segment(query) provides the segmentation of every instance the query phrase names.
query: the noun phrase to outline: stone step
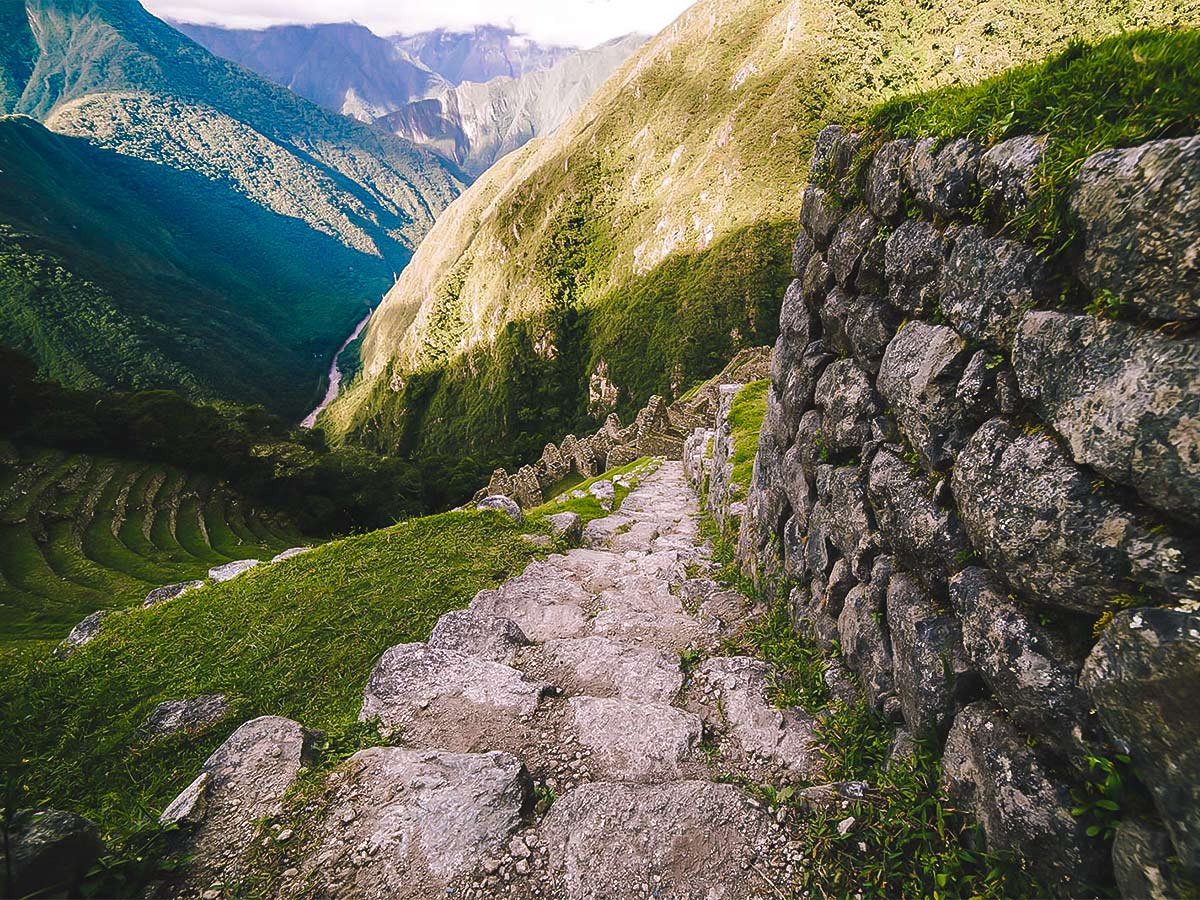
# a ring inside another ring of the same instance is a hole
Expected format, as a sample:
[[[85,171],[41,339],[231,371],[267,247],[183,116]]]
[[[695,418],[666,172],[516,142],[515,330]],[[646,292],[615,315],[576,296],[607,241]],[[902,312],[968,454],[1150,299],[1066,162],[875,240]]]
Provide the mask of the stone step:
[[[585,638],[550,641],[522,652],[519,665],[526,673],[549,682],[568,694],[580,694],[598,697],[615,697],[670,704],[681,690],[683,679],[678,657],[653,648],[635,645],[600,636],[590,636]]]
[[[386,651],[373,671],[366,686],[359,720],[379,719],[381,730],[399,732],[407,743],[458,751],[494,746],[497,738],[523,732],[551,685],[533,681],[509,666],[454,650],[432,648],[419,642],[395,646]]]
[[[532,782],[520,761],[509,754],[494,752],[471,754],[379,747],[358,752],[328,778],[322,819],[307,836],[302,859],[294,862],[278,892],[282,896],[315,896],[337,898],[428,898],[444,896],[451,881],[482,873],[486,861],[501,856],[529,804]]]
[[[783,710],[771,705],[766,698],[770,668],[764,661],[748,657],[713,657],[704,661],[697,670],[693,690],[699,693],[711,711],[715,707],[713,718],[724,725],[728,738],[723,748],[726,752],[739,751],[750,760],[767,764],[796,779],[813,780],[821,773],[821,758],[814,733],[815,721],[806,713],[797,709]]]
[[[592,769],[601,777],[618,780],[644,782],[674,781],[684,777],[685,769],[702,770],[699,765],[687,765],[702,734],[702,722],[698,716],[662,703],[651,703],[612,698],[574,697],[569,702],[569,720],[580,744],[591,752]]]

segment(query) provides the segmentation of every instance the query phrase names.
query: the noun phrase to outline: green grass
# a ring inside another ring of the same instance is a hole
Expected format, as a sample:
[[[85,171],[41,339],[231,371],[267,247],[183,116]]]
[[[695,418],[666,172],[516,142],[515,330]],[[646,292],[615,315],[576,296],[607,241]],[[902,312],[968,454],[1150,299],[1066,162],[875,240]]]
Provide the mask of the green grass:
[[[1200,77],[1196,74],[1200,53],[1200,30],[1159,30],[1131,32],[1092,43],[1079,42],[1041,62],[1020,66],[972,86],[958,86],[891,100],[867,113],[864,120],[875,135],[952,137],[972,136],[989,145],[1019,134],[1049,134],[1047,155],[1039,174],[1040,195],[1034,208],[1016,223],[1051,253],[1063,250],[1074,236],[1066,205],[1066,189],[1085,157],[1102,149],[1134,145],[1152,139],[1200,133]]]
[[[151,610],[135,609],[112,621],[100,638],[66,661],[49,658],[45,644],[12,652],[0,677],[0,757],[11,803],[19,808],[42,805],[73,809],[97,821],[107,836],[118,843],[148,826],[168,801],[194,778],[199,765],[237,723],[266,713],[291,717],[310,727],[339,733],[353,728],[366,679],[382,651],[395,644],[425,639],[441,614],[466,605],[474,594],[520,572],[539,551],[521,536],[523,531],[496,512],[459,511],[412,520],[392,528],[336,542],[222,585],[212,585]],[[146,746],[135,737],[137,726],[158,702],[206,692],[225,692],[235,706],[228,725],[202,738],[180,738]]]
[[[548,515],[564,512],[574,512],[579,514],[584,525],[595,519],[601,518],[620,508],[624,500],[642,479],[657,469],[657,461],[651,458],[643,457],[624,466],[612,469],[593,478],[581,481],[527,513],[533,523],[539,523]],[[631,476],[628,487],[614,483],[614,497],[613,510],[605,510],[595,497],[585,492],[598,481],[610,480],[623,475]],[[570,496],[577,491],[584,491],[587,496],[579,497]]]
[[[170,468],[57,451],[25,449],[10,463],[0,464],[0,656],[6,656],[28,642],[46,651],[86,615],[100,608],[124,608],[140,603],[148,591],[161,585],[204,577],[209,567],[243,557],[266,558],[303,541],[296,532],[238,501],[232,506],[232,494],[205,476],[191,476]],[[229,542],[216,547],[197,524],[200,503],[211,505],[210,527]],[[238,544],[224,517],[229,511],[246,537]],[[172,508],[179,510],[172,528]]]
[[[770,379],[762,379],[746,385],[740,390],[731,404],[729,422],[733,446],[731,483],[737,496],[743,497],[748,493],[759,437],[766,411],[766,398],[770,383]]]
[[[823,675],[828,653],[793,629],[784,591],[769,603],[740,572],[731,543],[723,537],[711,515],[704,515],[701,533],[713,543],[720,579],[767,604],[767,612],[757,619],[740,643],[725,651],[753,656],[771,663],[772,673],[768,687],[770,702],[782,708],[800,707],[814,716],[826,768],[820,783],[855,780],[869,783],[867,798],[833,810],[812,812],[799,806],[792,786],[767,785],[765,793],[775,802],[793,805],[796,817],[805,819],[799,838],[803,862],[792,882],[778,885],[786,896],[887,898],[902,897],[956,898],[1002,898],[1051,896],[1028,877],[1010,856],[984,853],[979,829],[959,813],[940,785],[940,758],[937,747],[918,741],[912,759],[888,765],[893,727],[861,701],[850,705],[832,699]],[[854,826],[843,836],[836,826],[848,816],[854,816]]]

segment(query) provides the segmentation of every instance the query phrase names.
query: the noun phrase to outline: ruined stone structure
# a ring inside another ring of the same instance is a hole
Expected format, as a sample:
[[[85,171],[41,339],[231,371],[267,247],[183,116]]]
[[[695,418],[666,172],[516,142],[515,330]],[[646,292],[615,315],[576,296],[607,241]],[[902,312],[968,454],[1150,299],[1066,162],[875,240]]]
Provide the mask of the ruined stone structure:
[[[476,502],[488,496],[504,496],[514,499],[525,509],[536,507],[547,499],[546,492],[572,473],[587,479],[647,456],[677,460],[682,457],[684,440],[700,423],[711,420],[721,385],[736,379],[746,380],[765,376],[769,358],[768,348],[750,348],[738,354],[725,369],[692,396],[668,406],[660,396],[653,396],[628,427],[622,427],[617,413],[609,413],[603,427],[591,436],[580,438],[569,434],[559,445],[547,444],[542,456],[535,464],[522,466],[514,475],[501,468],[494,472],[488,485],[475,494]]]
[[[1021,136],[985,150],[971,141],[895,140],[865,155],[859,137],[832,126],[817,140],[771,372],[772,385],[737,550],[745,571],[767,591],[787,597],[797,627],[838,648],[872,704],[909,732],[932,735],[942,746],[946,789],[980,821],[991,850],[1013,850],[1057,893],[1115,878],[1124,896],[1179,896],[1179,879],[1200,876],[1200,385],[1200,136],[1096,153],[1079,170],[1068,195],[1077,237],[1064,262],[1045,260],[1008,225],[1034,201],[1043,140]],[[1091,775],[1088,757],[1115,760],[1127,754],[1137,775],[1123,795],[1114,846],[1086,833],[1093,819],[1072,813],[1071,791]]]

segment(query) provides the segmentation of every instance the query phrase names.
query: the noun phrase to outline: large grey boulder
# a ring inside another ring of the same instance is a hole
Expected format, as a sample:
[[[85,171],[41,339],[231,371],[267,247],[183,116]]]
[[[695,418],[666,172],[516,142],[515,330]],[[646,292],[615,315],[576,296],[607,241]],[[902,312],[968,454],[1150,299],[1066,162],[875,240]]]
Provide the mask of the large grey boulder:
[[[179,597],[189,592],[204,587],[204,581],[190,581],[156,588],[148,593],[143,603],[143,608],[149,608]]]
[[[937,139],[927,138],[917,142],[910,156],[907,168],[908,181],[918,202],[929,211],[943,217],[951,217],[969,211],[979,201],[978,174],[981,149],[973,140],[962,138],[955,139],[939,146]]]
[[[992,419],[980,428],[960,454],[953,473],[953,487],[962,522],[973,543],[994,571],[1003,572],[1009,583],[1034,602],[1099,616],[1115,599],[1130,592],[1131,582],[1177,602],[1192,602],[1200,593],[1194,546],[1165,529],[1152,527],[1121,501],[1093,485],[1093,479],[1073,464],[1062,447],[1045,432],[1026,433],[1001,419]]]
[[[908,465],[889,449],[880,449],[872,459],[867,482],[867,492],[876,523],[883,540],[897,558],[912,571],[919,573],[928,583],[944,582],[961,558],[971,549],[959,526],[957,516],[952,504],[941,505],[932,498],[927,478],[913,473]]]
[[[812,314],[804,302],[802,282],[794,279],[787,288],[781,307],[779,325],[785,353],[793,364],[804,352],[810,340],[812,329]]]
[[[260,561],[256,559],[246,559],[232,562],[211,568],[208,572],[208,577],[218,583],[230,581],[238,577],[259,565]]]
[[[1120,613],[1101,636],[1084,666],[1080,681],[1091,698],[1107,731],[1132,758],[1141,778],[1149,788],[1180,859],[1193,879],[1200,874],[1200,740],[1200,613],[1147,607]]]
[[[90,614],[74,626],[66,638],[59,644],[55,651],[55,656],[61,659],[66,659],[98,637],[103,629],[105,621],[117,612],[109,610],[99,610]]]
[[[249,720],[237,729],[205,762],[198,777],[163,811],[160,820],[163,825],[180,825],[183,829],[174,852],[181,861],[180,882],[203,891],[213,880],[237,877],[253,848],[261,820],[278,815],[282,809],[282,800],[301,769],[316,762],[315,735],[291,720],[273,715]]]
[[[822,464],[817,470],[817,497],[825,503],[830,540],[844,558],[852,574],[861,581],[869,578],[870,566],[879,544],[867,499],[865,474],[861,465],[835,467]]]
[[[942,233],[930,223],[922,219],[907,219],[900,223],[887,239],[885,250],[885,277],[889,287],[888,300],[892,305],[911,314],[921,316],[930,314],[935,308],[940,297],[941,285],[941,273],[945,255],[945,242]]]
[[[815,253],[810,260],[801,279],[800,291],[802,299],[810,311],[816,311],[834,285],[834,280],[832,272],[822,253]]]
[[[206,732],[231,713],[232,708],[225,694],[203,694],[191,698],[161,702],[152,711],[139,728],[139,732],[151,740],[179,733],[191,736]]]
[[[363,721],[378,719],[385,730],[402,732],[408,742],[458,751],[474,750],[500,733],[513,733],[531,716],[550,685],[528,680],[520,672],[506,665],[456,651],[429,647],[423,643],[397,645],[384,653],[367,682],[359,718]]]
[[[972,355],[965,341],[951,328],[912,320],[899,330],[888,345],[881,363],[877,384],[880,393],[890,406],[900,429],[928,470],[940,470],[951,463],[972,432],[979,419],[959,395],[958,387]]]
[[[793,244],[792,259],[792,273],[795,278],[801,278],[816,249],[811,237],[802,229],[797,235]]]
[[[578,512],[557,512],[551,516],[546,516],[546,523],[550,528],[550,532],[554,537],[572,547],[580,546],[583,539],[583,521]]]
[[[842,218],[842,213],[836,203],[824,189],[811,184],[804,189],[801,202],[800,219],[801,225],[817,247],[823,250],[828,247],[836,229]]]
[[[1193,338],[1170,339],[1157,331],[1087,315],[1075,316],[1054,312],[1031,312],[1022,320],[1014,349],[1013,366],[1023,395],[1069,444],[1074,461],[1095,469],[1110,479],[1133,487],[1146,502],[1200,524],[1200,340]]]
[[[973,226],[961,229],[955,240],[953,251],[943,271],[941,309],[962,336],[1005,353],[1011,346],[1022,316],[1033,307],[1051,301],[1056,295],[1044,263],[1030,245],[1000,237],[989,237],[983,228]]]
[[[886,605],[888,584],[895,569],[895,562],[886,555],[875,560],[869,581],[855,586],[847,593],[838,622],[839,639],[846,664],[860,677],[869,703],[878,710],[883,710],[895,693],[892,650],[886,627]]]
[[[427,643],[430,648],[450,650],[509,665],[513,663],[520,647],[528,645],[530,641],[515,622],[505,617],[484,612],[477,609],[453,610],[443,615],[436,624]]]
[[[1013,722],[1052,750],[1078,763],[1095,747],[1095,725],[1089,713],[1091,703],[1076,683],[1078,664],[1065,640],[1041,625],[1037,614],[1011,597],[1006,586],[987,569],[972,566],[956,574],[949,582],[949,598],[961,621],[963,648]]]
[[[616,698],[573,697],[569,702],[571,723],[580,744],[591,752],[591,762],[604,778],[625,781],[650,782],[674,781],[681,777],[681,768],[702,736],[702,722],[696,715],[663,703],[634,701]]]
[[[852,355],[857,363],[867,372],[878,372],[885,349],[899,324],[899,318],[889,305],[874,296],[849,293],[836,287],[827,296],[819,311],[823,344],[833,350]]]
[[[1003,141],[988,149],[981,157],[978,176],[979,184],[990,204],[1006,222],[1030,210],[1038,185],[1038,170],[1044,158],[1047,139],[1043,136],[1022,135]]]
[[[828,249],[827,258],[837,284],[844,289],[852,288],[857,277],[860,263],[868,246],[879,231],[879,222],[869,211],[860,208],[851,212],[839,226]]]
[[[978,681],[962,647],[960,625],[952,612],[940,606],[913,576],[900,572],[892,575],[887,588],[886,615],[891,638],[895,683],[906,725],[914,734],[932,733],[941,737],[948,731],[958,704],[969,698]]]
[[[770,817],[735,786],[701,781],[687,781],[663,786],[600,782],[581,785],[555,802],[542,828],[550,859],[551,888],[546,895],[574,900],[628,900],[633,885],[654,884],[657,897],[751,900],[761,896],[761,882],[743,874],[759,856],[770,833]]]
[[[701,664],[697,673],[716,693],[720,700],[720,709],[732,738],[744,753],[769,759],[795,777],[808,778],[820,769],[820,757],[814,732],[815,724],[810,716],[798,709],[783,710],[773,706],[766,700],[771,670],[763,661],[747,657],[712,657]]]
[[[1108,150],[1094,154],[1085,161],[1071,188],[1071,210],[1079,226],[1077,271],[1081,281],[1096,293],[1112,292],[1148,316],[1168,320],[1200,318],[1200,136],[1147,142],[1131,148]]]
[[[871,437],[871,421],[882,411],[870,378],[852,359],[841,359],[830,364],[822,374],[816,386],[815,404],[825,412],[822,436],[825,447],[831,452],[856,451]]]
[[[0,842],[0,871],[6,876],[2,882],[6,896],[17,897],[36,896],[75,896],[78,886],[105,849],[96,825],[77,814],[61,810],[18,810],[9,822],[5,841]]]
[[[864,199],[868,208],[881,220],[895,222],[903,213],[904,173],[916,143],[910,139],[897,139],[883,144],[874,154],[867,168],[864,190]]]
[[[814,148],[809,164],[809,181],[831,184],[844,179],[850,172],[852,164],[860,146],[862,138],[860,133],[847,131],[843,125],[833,124],[824,127],[820,130],[814,143]]]
[[[683,681],[678,659],[657,648],[636,645],[599,636],[591,636],[577,639],[547,641],[535,651],[542,664],[546,679],[568,693],[602,697],[621,697],[633,700],[671,703],[679,691]]]
[[[1057,894],[1073,896],[1072,885],[1082,888],[1095,880],[1100,868],[1100,842],[1088,839],[1085,832],[1086,823],[1070,814],[1074,804],[1066,786],[1055,779],[1029,747],[1025,739],[990,701],[980,701],[964,707],[958,714],[946,740],[942,766],[944,784],[953,799],[982,826],[990,852],[1009,851],[1022,860],[1032,874]]]
[[[1117,827],[1113,842],[1112,859],[1114,877],[1121,897],[1130,900],[1173,900],[1186,895],[1173,870],[1171,859],[1175,854],[1168,835],[1160,825],[1138,818],[1129,817],[1121,820]]]
[[[497,512],[511,519],[515,524],[520,525],[524,523],[524,514],[519,504],[509,497],[501,495],[492,495],[484,498],[476,503],[476,509],[485,511],[489,510]]]
[[[328,779],[321,820],[313,825],[299,857],[284,876],[283,896],[304,892],[313,896],[366,898],[370,900],[446,896],[449,883],[479,874],[487,860],[505,856],[505,846],[519,826],[531,792],[531,781],[520,760],[506,753],[459,754],[444,751],[376,747],[357,752]]]

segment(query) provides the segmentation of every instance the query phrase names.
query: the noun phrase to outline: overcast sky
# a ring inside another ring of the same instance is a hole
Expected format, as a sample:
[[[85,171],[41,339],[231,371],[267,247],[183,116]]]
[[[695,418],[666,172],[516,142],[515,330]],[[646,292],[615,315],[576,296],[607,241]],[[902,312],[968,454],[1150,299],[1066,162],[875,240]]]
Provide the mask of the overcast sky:
[[[189,22],[247,28],[260,28],[275,24],[357,21],[382,35],[430,30],[435,28],[464,29],[479,24],[509,25],[541,42],[590,47],[611,38],[634,31],[650,34],[660,31],[690,5],[691,0],[142,0],[144,7],[160,17]]]

